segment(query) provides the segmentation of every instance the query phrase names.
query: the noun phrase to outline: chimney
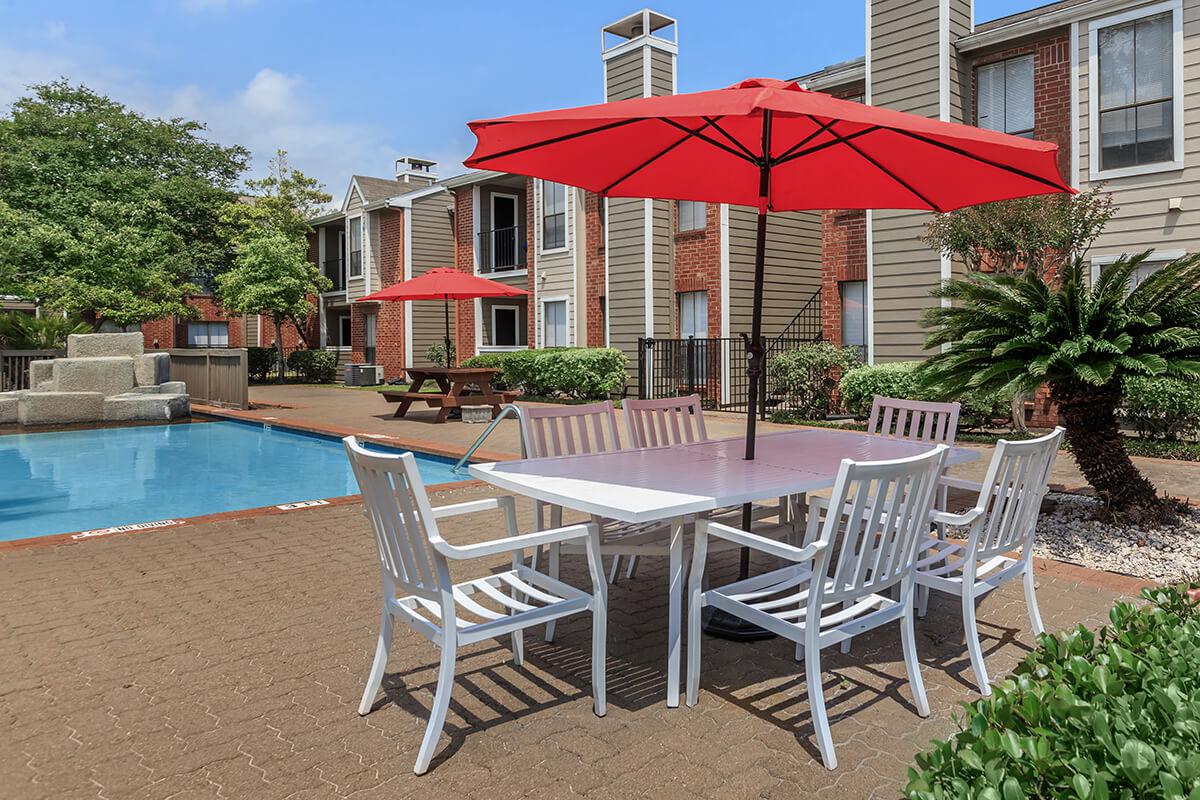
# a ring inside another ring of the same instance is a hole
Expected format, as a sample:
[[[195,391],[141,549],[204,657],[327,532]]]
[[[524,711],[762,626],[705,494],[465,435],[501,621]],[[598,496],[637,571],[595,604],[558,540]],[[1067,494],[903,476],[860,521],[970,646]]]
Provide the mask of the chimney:
[[[677,24],[675,19],[648,9],[643,9],[604,27],[601,38],[605,77],[605,102],[639,97],[668,95],[676,93],[676,59],[678,51]]]
[[[420,185],[427,185],[436,181],[438,176],[435,171],[436,162],[412,156],[399,157],[395,162],[395,179],[407,183],[416,183]]]

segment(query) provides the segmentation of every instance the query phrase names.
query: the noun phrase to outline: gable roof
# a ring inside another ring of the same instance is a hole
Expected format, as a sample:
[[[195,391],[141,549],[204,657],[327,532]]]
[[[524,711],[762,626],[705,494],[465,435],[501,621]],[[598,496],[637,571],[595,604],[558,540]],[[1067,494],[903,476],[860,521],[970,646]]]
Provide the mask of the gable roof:
[[[385,200],[389,198],[413,190],[412,184],[397,180],[357,175],[353,175],[351,181],[357,187],[365,205]]]

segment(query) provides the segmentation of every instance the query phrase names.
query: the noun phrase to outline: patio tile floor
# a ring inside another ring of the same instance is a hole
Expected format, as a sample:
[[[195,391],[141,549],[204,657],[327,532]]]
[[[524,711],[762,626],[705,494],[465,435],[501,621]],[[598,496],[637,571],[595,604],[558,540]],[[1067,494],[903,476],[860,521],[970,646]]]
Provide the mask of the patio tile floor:
[[[636,579],[610,588],[609,714],[600,720],[591,713],[586,617],[562,621],[554,645],[527,634],[527,666],[513,667],[506,642],[471,646],[462,653],[448,723],[432,771],[422,778],[410,774],[437,676],[436,650],[399,626],[383,691],[367,717],[354,713],[373,649],[378,613],[378,581],[371,537],[356,504],[0,553],[0,618],[7,636],[0,652],[0,762],[6,765],[0,798],[272,798],[747,797],[896,798],[912,755],[930,740],[954,731],[950,716],[959,702],[975,698],[955,601],[934,596],[928,618],[918,623],[918,643],[934,715],[923,721],[912,710],[896,631],[882,630],[856,639],[849,655],[826,651],[823,674],[841,768],[828,773],[816,757],[802,672],[785,641],[738,644],[705,638],[701,700],[696,708],[667,709],[663,703],[666,611],[665,560],[645,559]],[[990,670],[998,677],[1012,667],[1033,643],[1019,586],[1009,585],[983,600],[980,616]],[[1041,575],[1039,597],[1047,627],[1098,626],[1119,594],[1057,573]],[[487,514],[454,520],[444,532],[451,541],[465,542],[500,536],[500,518]],[[480,497],[490,490],[472,486],[440,492],[435,505]],[[736,555],[717,557],[710,573],[717,581],[734,575]],[[564,559],[564,578],[586,586],[581,560]]]

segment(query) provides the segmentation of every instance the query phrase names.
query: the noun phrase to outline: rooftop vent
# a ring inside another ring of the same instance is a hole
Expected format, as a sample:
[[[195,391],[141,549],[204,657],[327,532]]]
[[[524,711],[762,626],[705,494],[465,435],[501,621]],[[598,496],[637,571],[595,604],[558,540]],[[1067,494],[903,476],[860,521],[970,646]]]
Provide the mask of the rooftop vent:
[[[429,181],[436,180],[437,176],[435,170],[437,162],[410,156],[400,157],[395,162],[395,174],[396,180],[407,181],[414,176],[423,178]]]

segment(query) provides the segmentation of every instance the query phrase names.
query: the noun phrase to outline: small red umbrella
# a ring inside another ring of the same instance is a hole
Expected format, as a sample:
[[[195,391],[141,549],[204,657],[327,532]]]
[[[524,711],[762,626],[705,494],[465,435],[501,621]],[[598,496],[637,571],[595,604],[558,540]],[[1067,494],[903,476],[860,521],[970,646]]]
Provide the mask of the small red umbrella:
[[[448,301],[452,300],[529,295],[529,291],[469,274],[453,268],[444,267],[432,269],[423,274],[360,298],[357,302],[382,301],[443,300],[445,316],[445,335],[447,367],[451,366],[450,326]]]

